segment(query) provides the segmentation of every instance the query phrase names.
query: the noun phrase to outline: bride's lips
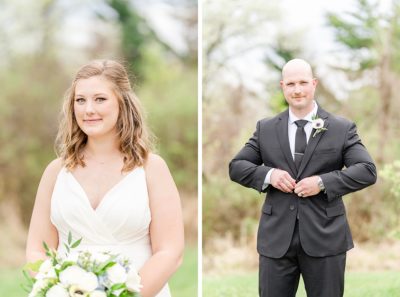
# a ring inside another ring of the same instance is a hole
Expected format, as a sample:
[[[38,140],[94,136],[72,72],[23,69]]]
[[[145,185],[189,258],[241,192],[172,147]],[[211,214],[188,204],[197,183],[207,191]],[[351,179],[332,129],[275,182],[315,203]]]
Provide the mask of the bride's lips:
[[[87,119],[82,121],[87,124],[96,124],[100,122],[101,121],[103,120],[101,119]]]

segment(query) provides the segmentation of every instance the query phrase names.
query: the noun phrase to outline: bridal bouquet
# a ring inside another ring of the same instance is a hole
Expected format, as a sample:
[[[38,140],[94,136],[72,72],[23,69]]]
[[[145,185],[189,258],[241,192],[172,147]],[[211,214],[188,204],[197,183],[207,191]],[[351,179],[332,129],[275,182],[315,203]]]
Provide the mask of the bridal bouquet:
[[[89,251],[82,251],[71,253],[71,250],[79,246],[81,239],[73,242],[71,232],[68,237],[68,243],[64,244],[67,251],[65,257],[61,257],[56,251],[52,250],[43,242],[48,258],[49,259],[27,264],[23,272],[28,283],[25,287],[29,293],[28,297],[132,297],[139,297],[142,286],[140,283],[141,279],[136,270],[129,262],[129,260],[122,258],[118,255],[111,254],[108,252],[93,253]],[[37,273],[34,278],[30,276],[27,270]]]

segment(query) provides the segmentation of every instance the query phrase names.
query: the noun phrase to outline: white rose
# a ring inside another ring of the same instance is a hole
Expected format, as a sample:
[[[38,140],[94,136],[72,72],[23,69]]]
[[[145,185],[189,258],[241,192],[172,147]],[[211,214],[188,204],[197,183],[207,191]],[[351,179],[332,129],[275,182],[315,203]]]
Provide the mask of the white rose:
[[[106,270],[108,279],[111,283],[111,285],[121,283],[125,283],[125,282],[127,279],[127,275],[125,269],[118,263],[117,263]]]
[[[41,265],[39,269],[39,272],[45,274],[53,268],[53,267],[51,259],[48,259],[44,261]]]
[[[44,288],[48,285],[49,280],[47,279],[38,279],[34,284],[32,288],[32,290],[29,295],[29,297],[31,297],[35,296]]]
[[[89,296],[90,297],[107,297],[106,293],[102,291],[96,290],[92,292],[91,292]]]
[[[73,285],[86,292],[90,292],[94,290],[98,287],[98,282],[97,278],[95,274],[91,272],[87,272],[81,268],[75,265],[69,267],[60,273],[60,280],[63,285],[67,287]]]
[[[54,268],[50,259],[49,259],[45,261],[40,265],[39,272],[38,272],[35,277],[36,280],[48,278],[55,278],[57,277]]]
[[[60,285],[55,285],[49,289],[46,294],[46,297],[69,297],[68,291],[63,287]]]
[[[127,278],[126,285],[128,290],[132,292],[140,292],[140,291],[143,286],[141,284],[141,278],[140,276],[135,269],[131,268],[128,273]]]

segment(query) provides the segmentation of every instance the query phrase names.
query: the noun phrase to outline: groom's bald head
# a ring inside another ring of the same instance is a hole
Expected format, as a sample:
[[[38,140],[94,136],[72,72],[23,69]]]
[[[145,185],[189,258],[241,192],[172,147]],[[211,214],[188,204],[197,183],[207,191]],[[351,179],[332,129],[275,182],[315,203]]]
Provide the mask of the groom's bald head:
[[[302,59],[297,59],[297,58],[289,61],[283,66],[282,71],[282,79],[284,79],[286,75],[286,74],[294,72],[300,71],[307,74],[310,78],[314,78],[313,77],[312,69],[309,63]]]

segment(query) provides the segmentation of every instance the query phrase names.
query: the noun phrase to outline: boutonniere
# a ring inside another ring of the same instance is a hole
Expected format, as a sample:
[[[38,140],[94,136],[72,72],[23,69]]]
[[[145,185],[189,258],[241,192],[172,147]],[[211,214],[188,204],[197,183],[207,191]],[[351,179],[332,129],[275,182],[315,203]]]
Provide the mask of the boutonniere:
[[[318,115],[314,115],[312,118],[312,128],[315,129],[313,136],[314,137],[318,134],[324,131],[324,130],[328,130],[328,129],[324,127],[325,123],[323,119],[319,118]]]

